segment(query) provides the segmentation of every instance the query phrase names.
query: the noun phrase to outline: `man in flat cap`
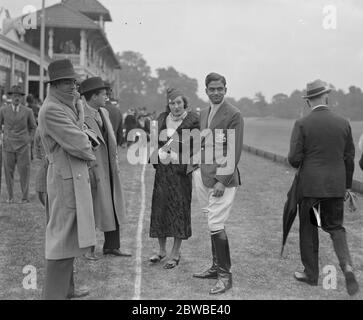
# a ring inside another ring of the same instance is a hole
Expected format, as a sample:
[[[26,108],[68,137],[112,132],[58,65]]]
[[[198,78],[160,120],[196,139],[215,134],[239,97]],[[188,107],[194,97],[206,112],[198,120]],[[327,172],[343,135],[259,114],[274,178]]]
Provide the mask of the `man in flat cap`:
[[[94,152],[96,159],[90,163],[90,174],[93,200],[93,204],[96,227],[104,233],[105,240],[103,248],[103,254],[118,256],[130,256],[132,255],[120,251],[120,227],[124,224],[126,213],[125,201],[120,176],[120,172],[117,153],[117,143],[112,124],[108,112],[105,108],[108,88],[100,77],[93,77],[87,79],[81,83],[80,91],[85,101],[85,123],[89,128],[95,132],[100,143],[99,147]],[[96,259],[93,250],[85,256],[91,260]]]
[[[17,166],[19,172],[22,195],[21,203],[29,203],[29,189],[30,173],[31,155],[30,151],[32,142],[36,128],[36,122],[32,111],[21,103],[25,95],[20,86],[15,85],[8,94],[11,96],[12,101],[11,105],[4,107],[0,109],[0,133],[3,124],[4,126],[3,146],[4,156],[4,166],[5,178],[8,194],[8,203],[14,203],[14,195],[13,191],[15,166]]]
[[[88,163],[96,159],[94,155],[92,146],[84,127],[84,113],[81,104],[77,102],[76,80],[77,76],[70,61],[66,59],[52,62],[48,68],[50,88],[39,114],[39,132],[49,164],[48,169],[47,182],[48,204],[46,208],[49,218],[46,229],[45,249],[46,259],[45,281],[43,291],[43,297],[47,300],[61,300],[84,296],[89,294],[88,290],[74,290],[73,265],[75,257],[81,256],[87,252],[91,246],[96,245],[96,237]]]
[[[350,125],[348,121],[332,112],[328,106],[328,95],[331,90],[326,83],[320,80],[307,84],[307,93],[304,97],[312,111],[306,116],[296,121],[292,133],[288,158],[289,163],[295,168],[299,168],[299,188],[301,192],[302,200],[299,206],[300,234],[300,246],[301,258],[304,268],[304,272],[294,272],[295,279],[313,286],[318,285],[319,270],[318,249],[319,245],[318,234],[318,226],[330,234],[341,268],[345,276],[348,295],[354,295],[360,290],[353,271],[352,262],[347,243],[345,230],[343,226],[344,206],[344,200],[347,190],[351,189],[354,166],[354,160],[355,152]]]

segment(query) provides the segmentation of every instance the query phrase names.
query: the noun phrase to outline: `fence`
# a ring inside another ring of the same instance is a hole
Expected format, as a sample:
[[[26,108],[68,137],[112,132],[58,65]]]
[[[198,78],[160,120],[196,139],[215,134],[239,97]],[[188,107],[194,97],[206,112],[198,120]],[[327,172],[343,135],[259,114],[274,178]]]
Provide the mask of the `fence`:
[[[287,160],[287,157],[286,157],[256,148],[245,144],[243,146],[243,150],[256,155],[273,161],[290,167],[290,165]],[[359,193],[363,194],[363,182],[357,180],[353,180],[352,185],[352,190]]]

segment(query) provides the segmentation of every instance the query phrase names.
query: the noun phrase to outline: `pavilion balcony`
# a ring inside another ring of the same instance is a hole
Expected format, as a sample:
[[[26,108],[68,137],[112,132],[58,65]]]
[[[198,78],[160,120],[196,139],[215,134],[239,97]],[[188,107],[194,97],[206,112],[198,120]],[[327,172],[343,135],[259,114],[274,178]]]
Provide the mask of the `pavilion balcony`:
[[[60,53],[54,53],[52,57],[53,60],[69,59],[72,62],[73,66],[77,67],[80,66],[80,54],[68,54],[64,53],[58,54]]]

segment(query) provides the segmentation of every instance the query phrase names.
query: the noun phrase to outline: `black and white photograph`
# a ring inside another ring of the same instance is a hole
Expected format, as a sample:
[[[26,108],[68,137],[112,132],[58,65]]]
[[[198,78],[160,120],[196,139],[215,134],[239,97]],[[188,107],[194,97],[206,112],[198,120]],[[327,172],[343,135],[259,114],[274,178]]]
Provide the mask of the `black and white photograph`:
[[[321,300],[362,300],[363,270],[363,19],[363,2],[356,0],[65,0],[0,0],[0,300],[70,300],[129,301],[127,318],[169,318],[194,315],[229,317],[237,312],[235,301]]]

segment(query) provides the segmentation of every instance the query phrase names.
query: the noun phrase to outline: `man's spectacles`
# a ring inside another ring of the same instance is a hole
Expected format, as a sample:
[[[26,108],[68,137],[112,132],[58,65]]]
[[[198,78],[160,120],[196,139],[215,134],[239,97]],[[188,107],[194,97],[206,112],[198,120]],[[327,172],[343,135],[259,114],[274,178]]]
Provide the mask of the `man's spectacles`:
[[[77,83],[78,82],[74,79],[64,79],[66,80],[62,80],[61,83],[65,85],[76,85]]]

